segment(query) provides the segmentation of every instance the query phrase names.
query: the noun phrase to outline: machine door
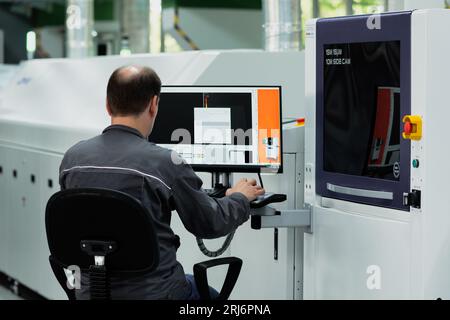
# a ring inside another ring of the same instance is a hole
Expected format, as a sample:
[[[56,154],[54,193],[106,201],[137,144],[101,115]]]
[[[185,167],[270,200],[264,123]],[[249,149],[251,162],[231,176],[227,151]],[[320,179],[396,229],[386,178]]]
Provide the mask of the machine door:
[[[376,16],[361,16],[319,20],[317,27],[317,191],[320,196],[409,211],[409,207],[403,205],[403,194],[410,191],[410,142],[402,138],[402,118],[410,114],[411,66],[411,12],[406,12]]]

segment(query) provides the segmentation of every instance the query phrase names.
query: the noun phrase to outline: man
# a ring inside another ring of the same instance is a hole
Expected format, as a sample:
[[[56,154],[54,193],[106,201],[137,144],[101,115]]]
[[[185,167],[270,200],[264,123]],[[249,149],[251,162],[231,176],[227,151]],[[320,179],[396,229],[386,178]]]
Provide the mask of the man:
[[[170,228],[171,212],[176,210],[186,229],[196,236],[202,238],[217,238],[228,234],[249,219],[249,202],[264,194],[264,190],[256,184],[255,180],[241,180],[232,188],[227,191],[225,199],[211,199],[201,188],[202,182],[193,171],[191,167],[182,161],[173,161],[172,152],[148,142],[157,114],[161,83],[157,74],[148,67],[129,66],[117,69],[110,78],[107,89],[107,99],[106,106],[112,125],[105,129],[101,135],[77,144],[66,152],[60,168],[60,184],[62,189],[90,187],[98,187],[118,190],[131,195],[140,200],[149,210],[154,220],[160,246],[160,263],[156,271],[143,277],[124,280],[112,278],[112,297],[122,299],[194,299],[199,297],[191,277],[187,279],[182,267],[176,259],[176,251],[179,245],[179,239]],[[87,277],[82,274],[81,289],[76,292],[77,298],[82,299],[89,297],[86,289]]]

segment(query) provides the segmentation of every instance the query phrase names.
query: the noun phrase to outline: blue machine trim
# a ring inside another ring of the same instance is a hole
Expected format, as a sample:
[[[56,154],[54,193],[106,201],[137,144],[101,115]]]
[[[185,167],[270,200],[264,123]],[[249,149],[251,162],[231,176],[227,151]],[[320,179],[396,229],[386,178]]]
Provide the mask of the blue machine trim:
[[[410,161],[411,157],[410,142],[401,138],[401,146],[400,165],[401,171],[399,181],[393,181],[334,173],[324,171],[323,157],[324,125],[324,46],[329,44],[401,41],[400,84],[401,88],[400,99],[401,117],[411,114],[411,19],[412,11],[380,14],[381,24],[381,29],[370,30],[367,26],[369,15],[324,19],[317,20],[317,53],[316,72],[317,76],[316,111],[316,159],[317,163],[316,176],[316,191],[318,195],[325,197],[406,211],[411,209],[403,205],[403,193],[410,193]],[[367,198],[333,192],[327,189],[328,183],[350,188],[389,192],[394,193],[393,200]]]

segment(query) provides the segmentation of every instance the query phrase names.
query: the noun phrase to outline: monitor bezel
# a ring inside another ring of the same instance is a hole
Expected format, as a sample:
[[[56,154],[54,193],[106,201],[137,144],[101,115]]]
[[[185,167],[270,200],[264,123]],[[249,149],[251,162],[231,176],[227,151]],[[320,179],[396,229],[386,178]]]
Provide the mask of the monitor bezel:
[[[259,165],[219,165],[197,164],[190,164],[194,171],[199,172],[205,172],[209,173],[218,172],[233,173],[231,172],[242,173],[262,173],[279,174],[283,173],[284,158],[283,153],[283,129],[282,125],[283,121],[282,98],[282,85],[163,85],[162,88],[233,88],[251,88],[258,89],[271,88],[279,90],[280,118],[280,166],[276,169],[269,166]],[[161,89],[161,94],[163,93]]]
[[[316,116],[315,123],[316,157],[315,186],[317,195],[326,198],[409,212],[411,207],[404,205],[404,193],[410,192],[411,183],[410,178],[411,149],[409,140],[401,139],[401,175],[399,181],[387,180],[325,171],[323,165],[324,139],[324,60],[324,45],[394,41],[400,41],[401,47],[401,65],[400,69],[401,89],[401,117],[411,114],[411,12],[403,12],[399,13],[389,13],[381,15],[381,21],[384,29],[374,31],[365,28],[369,15],[320,19],[317,24],[316,55]],[[381,199],[338,193],[329,190],[328,184],[349,188],[373,191],[389,192],[393,194],[393,200]]]

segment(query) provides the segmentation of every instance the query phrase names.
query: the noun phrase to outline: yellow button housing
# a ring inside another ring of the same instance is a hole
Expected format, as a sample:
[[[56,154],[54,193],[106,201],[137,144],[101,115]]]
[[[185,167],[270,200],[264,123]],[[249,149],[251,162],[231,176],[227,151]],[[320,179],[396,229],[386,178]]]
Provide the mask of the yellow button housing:
[[[403,133],[403,137],[404,139],[415,140],[421,140],[422,136],[422,117],[420,116],[414,115],[408,115],[403,118],[403,122],[405,125],[405,129],[407,124],[411,129],[408,133],[406,129]]]

